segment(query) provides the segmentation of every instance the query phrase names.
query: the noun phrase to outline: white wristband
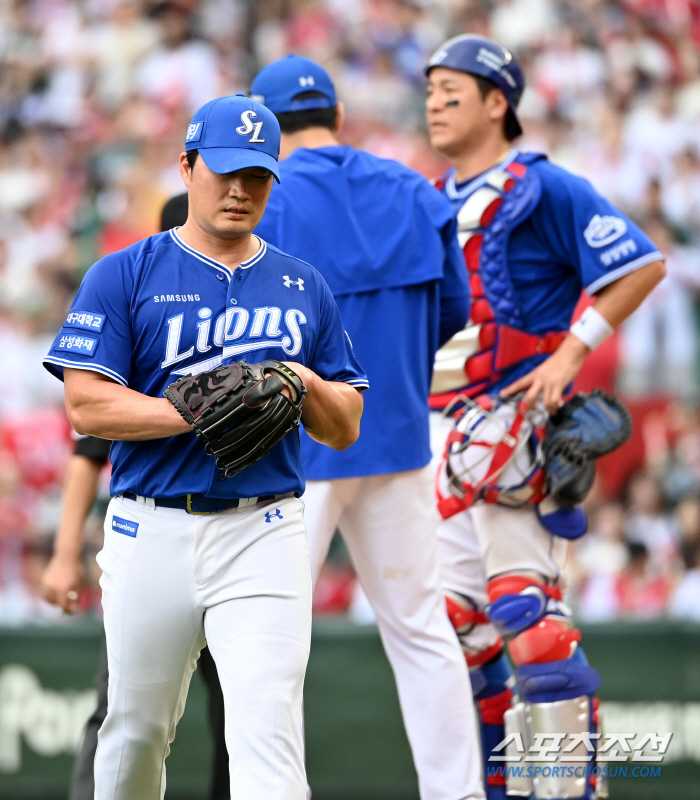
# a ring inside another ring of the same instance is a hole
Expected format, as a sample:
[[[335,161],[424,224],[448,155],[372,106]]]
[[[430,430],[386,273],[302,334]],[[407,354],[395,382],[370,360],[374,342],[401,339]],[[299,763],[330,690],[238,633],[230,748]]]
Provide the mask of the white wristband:
[[[614,329],[610,324],[593,306],[587,308],[577,322],[571,326],[570,332],[586,345],[591,351],[595,350],[601,344],[614,333]]]

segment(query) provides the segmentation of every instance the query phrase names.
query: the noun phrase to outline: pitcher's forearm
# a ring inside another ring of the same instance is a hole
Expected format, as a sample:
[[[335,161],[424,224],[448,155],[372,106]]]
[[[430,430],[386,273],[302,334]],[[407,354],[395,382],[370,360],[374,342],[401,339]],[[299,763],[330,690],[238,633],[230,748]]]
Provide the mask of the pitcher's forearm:
[[[71,424],[78,433],[92,435],[101,438],[121,441],[159,439],[188,432],[192,429],[178,413],[169,401],[164,398],[152,398],[113,382],[97,373],[84,370],[65,369],[66,410]]]
[[[363,400],[361,392],[348,384],[341,382],[325,381],[311,370],[299,364],[289,362],[289,366],[297,371],[308,391],[304,401],[301,418],[306,431],[313,439],[334,449],[344,450],[356,441],[360,432],[360,421],[363,409]]]

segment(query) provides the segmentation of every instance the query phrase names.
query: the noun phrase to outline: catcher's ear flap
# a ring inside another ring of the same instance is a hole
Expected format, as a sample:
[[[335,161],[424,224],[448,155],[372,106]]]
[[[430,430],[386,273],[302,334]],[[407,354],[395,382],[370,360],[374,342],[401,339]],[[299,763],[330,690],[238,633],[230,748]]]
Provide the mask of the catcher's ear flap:
[[[266,404],[271,398],[281,395],[285,385],[284,381],[277,374],[272,374],[266,376],[263,380],[256,384],[244,395],[243,402],[246,407],[251,408],[259,407]]]
[[[541,524],[553,535],[570,540],[578,539],[586,533],[588,529],[587,517],[582,507],[578,505],[572,508],[565,508],[557,506],[550,498],[547,498],[536,506],[536,513]]]

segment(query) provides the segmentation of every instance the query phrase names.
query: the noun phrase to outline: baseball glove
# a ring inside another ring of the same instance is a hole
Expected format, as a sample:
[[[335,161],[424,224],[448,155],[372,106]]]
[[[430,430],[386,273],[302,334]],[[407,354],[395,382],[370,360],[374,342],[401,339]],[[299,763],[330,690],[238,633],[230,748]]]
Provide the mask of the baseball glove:
[[[306,392],[304,384],[294,371],[281,362],[269,360],[256,364],[236,362],[193,376],[183,377],[165,390],[165,396],[194,430],[198,438],[205,443],[207,453],[215,458],[218,467],[230,478],[262,458],[291,430],[299,426],[302,405]],[[282,393],[286,385],[289,391],[289,398]]]
[[[595,390],[589,394],[580,393],[564,404],[557,414],[548,421],[543,447],[549,495],[563,507],[572,507],[585,498],[593,483],[595,472],[594,461],[618,448],[628,440],[631,434],[632,424],[629,412],[620,401],[600,390]]]

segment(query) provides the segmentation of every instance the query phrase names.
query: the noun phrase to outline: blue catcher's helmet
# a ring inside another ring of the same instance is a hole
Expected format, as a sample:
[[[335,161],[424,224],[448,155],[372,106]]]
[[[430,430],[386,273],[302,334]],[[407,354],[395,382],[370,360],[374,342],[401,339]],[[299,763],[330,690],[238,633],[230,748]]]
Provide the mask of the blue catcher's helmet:
[[[480,76],[492,81],[503,93],[508,103],[512,118],[518,130],[518,135],[523,132],[517,117],[516,110],[525,86],[525,80],[521,67],[508,49],[484,37],[470,34],[463,34],[448,40],[432,55],[425,69],[425,74],[429,75],[431,69],[438,66]]]

